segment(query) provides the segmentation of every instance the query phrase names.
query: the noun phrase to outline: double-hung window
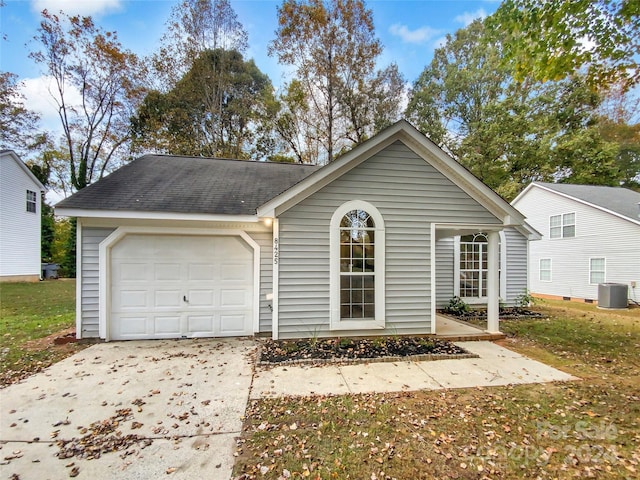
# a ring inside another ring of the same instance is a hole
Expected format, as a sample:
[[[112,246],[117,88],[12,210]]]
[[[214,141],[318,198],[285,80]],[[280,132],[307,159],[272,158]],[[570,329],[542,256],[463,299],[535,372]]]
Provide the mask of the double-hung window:
[[[549,258],[541,258],[539,262],[539,281],[550,282],[552,281],[552,260]]]
[[[351,201],[344,204],[335,211],[331,223],[331,274],[331,329],[336,330],[376,329],[385,327],[384,310],[384,224],[382,217],[373,205],[359,201]]]
[[[592,284],[597,284],[605,282],[606,272],[606,262],[605,258],[600,257],[600,258],[590,258],[589,283]]]
[[[575,213],[567,213],[563,214],[550,216],[549,225],[549,235],[551,239],[575,237],[576,230],[575,221]]]
[[[26,210],[27,212],[36,213],[37,211],[37,197],[36,192],[30,190],[26,190]]]

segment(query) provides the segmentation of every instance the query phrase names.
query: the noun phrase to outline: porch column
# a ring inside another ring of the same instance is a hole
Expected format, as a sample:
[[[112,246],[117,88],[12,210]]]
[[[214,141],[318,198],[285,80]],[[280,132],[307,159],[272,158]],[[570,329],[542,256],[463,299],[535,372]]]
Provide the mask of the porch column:
[[[499,333],[499,255],[499,232],[495,231],[488,232],[487,271],[487,331],[491,333]]]

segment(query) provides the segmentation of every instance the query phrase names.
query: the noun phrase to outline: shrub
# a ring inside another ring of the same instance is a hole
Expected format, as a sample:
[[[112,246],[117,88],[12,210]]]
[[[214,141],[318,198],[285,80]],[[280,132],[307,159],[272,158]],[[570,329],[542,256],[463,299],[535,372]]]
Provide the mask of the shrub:
[[[449,302],[448,306],[443,310],[447,313],[454,315],[461,315],[470,311],[469,305],[463,301],[460,297],[454,296]]]

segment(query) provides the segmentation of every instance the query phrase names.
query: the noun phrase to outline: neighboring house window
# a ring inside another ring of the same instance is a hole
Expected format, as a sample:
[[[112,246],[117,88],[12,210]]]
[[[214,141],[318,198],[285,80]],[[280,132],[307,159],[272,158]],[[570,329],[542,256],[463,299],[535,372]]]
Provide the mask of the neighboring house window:
[[[539,280],[546,282],[552,282],[552,263],[551,259],[547,258],[542,258],[544,259],[540,259],[539,266]]]
[[[605,283],[605,271],[606,263],[605,258],[590,258],[590,266],[589,283],[594,284]]]
[[[487,296],[488,262],[488,239],[486,235],[482,233],[468,235],[460,237],[460,283],[459,296],[463,298],[484,298]],[[501,265],[501,249],[499,249],[499,265]],[[499,276],[501,270],[499,266]]]
[[[37,205],[36,200],[37,199],[36,192],[28,190],[26,192],[26,211],[29,212],[36,213],[37,209]]]
[[[384,227],[382,217],[373,206],[365,202],[352,201],[343,205],[334,212],[331,223],[331,329],[353,329],[384,328]]]
[[[566,214],[550,216],[549,227],[550,225],[550,238],[554,239],[559,238],[564,238],[575,237],[575,213],[568,213]]]

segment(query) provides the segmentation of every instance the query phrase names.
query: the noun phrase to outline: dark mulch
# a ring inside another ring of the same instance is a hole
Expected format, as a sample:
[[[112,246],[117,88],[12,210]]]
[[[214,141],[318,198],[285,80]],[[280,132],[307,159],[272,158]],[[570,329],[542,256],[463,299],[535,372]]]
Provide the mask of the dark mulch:
[[[385,358],[397,358],[421,356],[436,356],[440,355],[447,358],[454,356],[469,356],[469,352],[447,341],[423,337],[379,337],[371,339],[338,338],[265,341],[261,347],[260,362],[270,364],[277,363],[316,360],[367,360]]]
[[[540,318],[545,316],[542,313],[533,311],[522,307],[507,307],[505,308],[501,308],[499,315],[500,319],[507,319],[511,320]],[[460,313],[454,313],[450,312],[445,309],[442,313],[456,318],[463,321],[478,320],[486,320],[487,313],[485,309],[472,310],[468,312]]]

